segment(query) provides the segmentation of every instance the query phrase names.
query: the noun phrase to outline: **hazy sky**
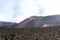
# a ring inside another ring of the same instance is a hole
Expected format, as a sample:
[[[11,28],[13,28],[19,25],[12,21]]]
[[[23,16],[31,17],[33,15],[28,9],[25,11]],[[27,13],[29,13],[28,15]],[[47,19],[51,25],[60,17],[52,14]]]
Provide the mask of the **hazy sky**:
[[[35,15],[42,16],[46,16],[51,15],[60,14],[60,0],[0,0],[0,21],[4,21],[15,22],[20,22],[25,19],[31,16]]]

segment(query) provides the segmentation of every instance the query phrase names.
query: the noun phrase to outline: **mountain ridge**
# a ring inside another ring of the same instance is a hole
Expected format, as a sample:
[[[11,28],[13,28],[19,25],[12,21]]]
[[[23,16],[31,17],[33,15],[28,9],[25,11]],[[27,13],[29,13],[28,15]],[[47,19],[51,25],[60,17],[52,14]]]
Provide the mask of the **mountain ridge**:
[[[6,22],[0,21],[0,29],[1,27],[4,28],[28,28],[32,27],[35,28],[40,27],[38,28],[45,27],[56,26],[60,26],[60,15],[52,15],[50,16],[44,16],[46,17],[40,16],[32,16],[27,18],[21,22],[19,23],[10,22]]]
[[[18,25],[19,28],[27,28],[27,27],[29,28],[29,27],[49,27],[49,26],[60,26],[60,15],[51,15],[51,16],[45,16],[45,17],[42,17],[42,16],[31,16],[31,17],[27,18],[27,20],[24,20],[26,22],[25,24],[23,21],[19,23],[20,25]],[[21,24],[21,23],[24,23],[24,24]],[[28,20],[29,22],[26,21]],[[30,19],[30,21],[28,19]],[[32,20],[31,20],[32,19]],[[21,26],[22,25],[22,26]]]

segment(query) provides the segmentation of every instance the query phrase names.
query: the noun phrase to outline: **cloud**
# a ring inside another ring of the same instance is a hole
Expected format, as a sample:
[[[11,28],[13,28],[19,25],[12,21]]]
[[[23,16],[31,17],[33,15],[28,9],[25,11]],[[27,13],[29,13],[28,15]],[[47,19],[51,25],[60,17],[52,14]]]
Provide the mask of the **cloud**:
[[[24,0],[26,1],[23,0],[21,6],[22,7],[20,12],[21,12],[22,15],[28,16],[29,14],[29,16],[34,15],[38,15],[38,11],[37,13],[38,9],[39,6],[36,5],[39,5],[35,2],[31,0]]]
[[[2,1],[2,3],[0,0],[1,3],[0,4],[3,4],[1,5],[0,6],[3,6],[1,7],[0,8],[1,8],[0,12],[1,10],[0,14],[1,16],[0,17],[2,17],[1,20],[4,21],[10,21],[19,22],[25,19],[30,16],[37,15],[41,15],[41,14],[43,11],[38,1],[39,0],[19,0],[21,1],[17,0],[8,0],[10,1],[6,0],[5,1],[3,0]]]
[[[10,1],[6,0],[0,0],[0,21],[5,21],[14,22],[15,18],[14,20],[13,17],[14,15],[12,5],[13,7],[13,0],[8,0]],[[1,4],[2,4],[2,5],[1,6]]]
[[[3,21],[7,21],[16,22],[20,22],[25,19],[31,16],[36,15],[41,16],[45,16],[57,14],[60,14],[60,0],[0,0],[0,20]]]
[[[40,3],[40,5],[44,6],[46,11],[45,12],[44,14],[46,14],[42,16],[46,16],[51,15],[56,15],[60,14],[60,0],[38,0]]]
[[[33,15],[38,15],[38,16],[42,14],[43,11],[39,3],[37,0],[22,0],[21,2],[23,3],[21,3],[21,8],[20,8],[20,15],[17,16],[18,19],[17,20],[17,21],[22,18],[22,19],[24,19],[30,16],[33,16]],[[39,14],[39,11],[40,11],[40,14]],[[41,9],[41,10],[40,9]],[[42,10],[42,11],[41,11]]]

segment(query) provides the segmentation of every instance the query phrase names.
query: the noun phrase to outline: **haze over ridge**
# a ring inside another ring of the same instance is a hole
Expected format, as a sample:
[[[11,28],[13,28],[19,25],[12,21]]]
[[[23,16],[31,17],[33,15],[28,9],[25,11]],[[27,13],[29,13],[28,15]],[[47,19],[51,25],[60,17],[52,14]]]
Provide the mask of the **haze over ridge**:
[[[25,19],[29,17],[30,16],[36,15],[41,16],[53,15],[58,14],[59,16],[60,12],[60,0],[48,0],[50,1],[46,0],[0,0],[0,20],[3,21],[17,22],[20,22]]]

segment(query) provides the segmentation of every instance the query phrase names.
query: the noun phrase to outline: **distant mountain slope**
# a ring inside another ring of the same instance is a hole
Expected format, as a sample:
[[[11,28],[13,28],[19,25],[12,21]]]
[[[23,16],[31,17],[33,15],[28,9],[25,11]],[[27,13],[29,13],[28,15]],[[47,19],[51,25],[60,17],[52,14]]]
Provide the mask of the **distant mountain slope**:
[[[19,23],[9,22],[4,22],[0,21],[0,28],[27,28],[34,27],[34,28],[38,27],[42,28],[40,27],[47,27],[51,26],[49,27],[54,26],[60,26],[60,15],[53,15],[51,16],[44,16],[46,17],[38,16],[32,16],[26,19]]]
[[[28,28],[29,27],[33,27],[31,26],[35,27],[35,22],[36,24],[38,21],[39,17],[37,16],[32,16],[28,18],[19,23],[18,27],[23,28],[24,27]],[[37,26],[39,24],[36,25]]]
[[[38,16],[33,16],[26,19],[20,23],[19,23],[18,27],[20,28],[24,28],[35,27],[43,27],[56,26],[60,26],[60,15],[54,15],[50,16],[46,16],[44,17]]]
[[[44,26],[46,24],[48,26],[60,26],[60,15],[51,15],[53,16],[49,16],[43,17],[42,22]]]
[[[32,16],[28,18],[19,23],[18,27],[21,28],[26,28],[33,27],[37,27],[38,25],[42,25],[40,23],[42,20],[41,21],[42,17],[40,16]]]
[[[10,22],[6,22],[0,21],[0,28],[15,28],[15,25],[16,27],[18,23]]]

